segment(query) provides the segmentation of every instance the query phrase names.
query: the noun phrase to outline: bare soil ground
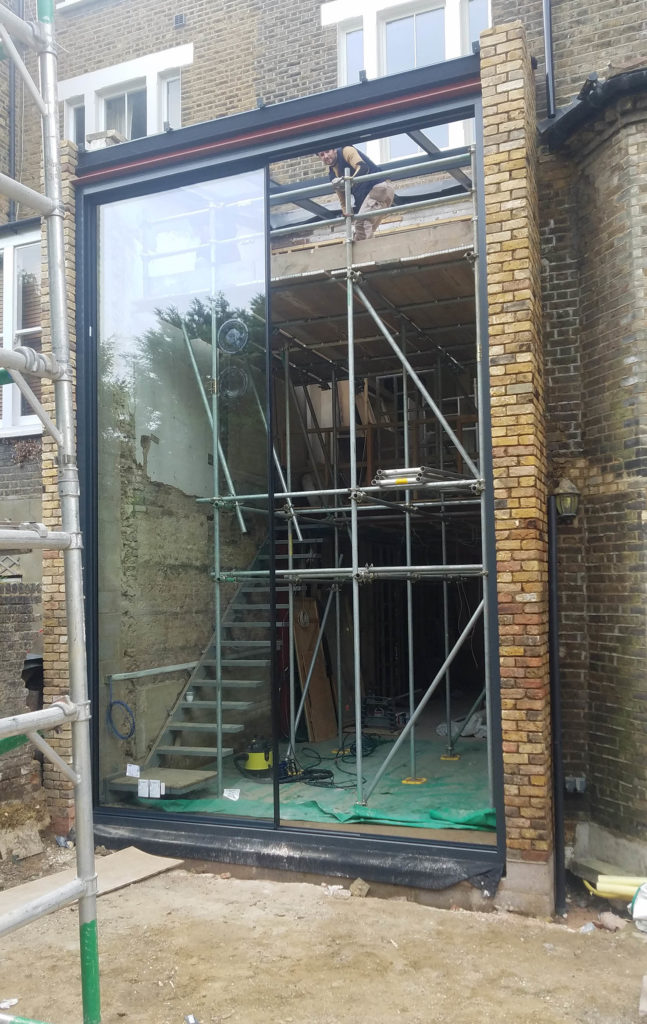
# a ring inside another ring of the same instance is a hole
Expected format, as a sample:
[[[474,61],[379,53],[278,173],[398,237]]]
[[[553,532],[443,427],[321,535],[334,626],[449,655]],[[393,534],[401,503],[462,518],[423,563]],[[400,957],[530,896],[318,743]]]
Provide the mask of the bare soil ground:
[[[349,1020],[361,1024],[477,1024],[626,1024],[637,1022],[641,980],[647,969],[647,938],[630,923],[621,931],[581,933],[578,927],[598,916],[591,908],[574,909],[564,925],[504,914],[437,910],[402,899],[338,898],[319,885],[291,882],[244,880],[180,868],[100,897],[98,906],[103,1014],[104,1024],[182,1024],[190,1013],[202,1024],[340,1024]],[[57,912],[0,940],[0,999],[18,997],[19,1003],[8,1012],[57,1024],[72,1024],[82,1021],[76,908]],[[0,887],[9,884],[10,864],[0,871]],[[62,850],[54,859],[68,861],[72,852]]]

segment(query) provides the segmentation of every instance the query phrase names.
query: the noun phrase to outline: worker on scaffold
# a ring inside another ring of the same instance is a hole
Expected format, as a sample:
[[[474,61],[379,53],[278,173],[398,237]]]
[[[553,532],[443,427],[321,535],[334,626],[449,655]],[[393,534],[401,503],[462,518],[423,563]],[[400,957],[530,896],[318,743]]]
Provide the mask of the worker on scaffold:
[[[353,237],[355,241],[371,238],[382,217],[374,215],[361,220],[361,214],[380,209],[388,209],[394,202],[394,186],[390,181],[376,179],[368,182],[362,181],[362,177],[369,174],[379,173],[382,169],[362,152],[352,145],[318,151],[317,155],[328,168],[331,183],[338,197],[343,213],[347,214],[345,199],[344,173],[347,167],[350,171],[353,211],[358,216],[354,223]]]

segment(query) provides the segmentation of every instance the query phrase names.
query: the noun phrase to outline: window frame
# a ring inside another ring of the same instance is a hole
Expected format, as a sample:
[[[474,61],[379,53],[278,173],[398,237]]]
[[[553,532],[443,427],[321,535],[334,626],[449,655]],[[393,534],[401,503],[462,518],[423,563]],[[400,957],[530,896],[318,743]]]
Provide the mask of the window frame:
[[[172,131],[182,127],[182,68],[176,68],[171,70],[164,75],[160,75],[160,86],[159,97],[160,111],[159,120],[164,131],[167,124]],[[177,81],[179,85],[180,122],[176,125],[172,124],[169,117],[169,86]]]
[[[345,68],[339,59],[345,54],[345,35],[361,25],[363,29],[364,55],[364,66],[369,80],[385,76],[385,25],[389,21],[443,7],[445,12],[445,61],[472,53],[469,26],[469,0],[354,0],[350,12],[347,0],[329,0],[321,6],[321,27],[336,27],[338,39],[338,85],[354,84],[345,81]],[[488,0],[488,21],[491,22],[491,4]]]
[[[365,70],[365,35],[363,22],[361,18],[355,18],[339,26],[337,36],[338,55],[337,59],[338,73],[338,85],[341,87],[358,84],[358,82],[349,81],[348,74],[346,43],[348,36],[357,31],[362,31],[363,37],[363,67]]]
[[[40,228],[32,228],[14,234],[0,237],[0,251],[2,258],[2,336],[0,342],[0,348],[11,350],[21,344],[21,336],[17,336],[17,325],[18,301],[16,267],[16,253],[19,248],[37,244],[42,255]],[[41,435],[43,430],[41,422],[35,414],[24,415],[21,411],[22,396],[16,384],[3,385],[2,404],[0,415],[0,437],[15,437]],[[42,339],[42,321],[38,328],[23,328],[26,343],[29,347],[29,335],[39,329]]]
[[[109,101],[124,98],[124,121],[127,125],[129,106],[128,100],[130,96],[136,93],[144,93],[146,109],[148,109],[148,91],[146,79],[139,79],[121,84],[119,87],[97,94],[100,103],[99,120],[102,127],[98,130],[110,130],[107,124],[107,111],[106,106]],[[127,141],[131,141],[131,137],[123,133]],[[135,138],[140,138],[145,136],[135,136]],[[146,128],[148,128],[148,115],[147,120]],[[147,130],[146,135],[150,134]]]
[[[66,138],[74,139],[74,108],[85,106],[85,130],[86,136],[105,131],[105,100],[138,87],[146,87],[146,136],[162,133],[164,129],[164,95],[167,81],[181,76],[182,69],[192,65],[194,58],[194,43],[188,43],[162,51],[157,52],[61,81],[59,85],[59,99],[63,106],[63,121]]]

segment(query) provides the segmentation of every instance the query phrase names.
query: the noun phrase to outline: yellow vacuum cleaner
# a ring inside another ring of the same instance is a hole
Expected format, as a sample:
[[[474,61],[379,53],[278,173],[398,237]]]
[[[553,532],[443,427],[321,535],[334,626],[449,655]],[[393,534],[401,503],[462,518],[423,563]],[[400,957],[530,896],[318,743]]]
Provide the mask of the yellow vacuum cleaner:
[[[246,771],[252,772],[261,771],[266,772],[272,767],[273,761],[273,757],[270,742],[254,739],[251,744],[247,752],[246,759],[243,765]]]

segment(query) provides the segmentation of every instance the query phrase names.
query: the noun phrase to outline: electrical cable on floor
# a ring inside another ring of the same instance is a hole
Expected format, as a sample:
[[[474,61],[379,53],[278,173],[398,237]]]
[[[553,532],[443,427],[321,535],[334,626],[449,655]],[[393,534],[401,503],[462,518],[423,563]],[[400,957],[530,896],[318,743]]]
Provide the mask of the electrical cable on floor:
[[[352,742],[347,748],[346,741],[353,734],[345,734],[341,749],[331,757],[324,757],[312,747],[302,747],[300,755],[313,759],[314,763],[303,765],[295,757],[282,760],[279,764],[279,785],[298,783],[320,788],[353,789],[357,783],[357,774],[342,767],[342,763],[350,763],[356,759],[356,743]],[[235,766],[243,777],[260,784],[271,784],[275,778],[272,766],[258,770],[249,770],[244,767],[248,756],[245,751],[234,755],[233,760]],[[380,743],[391,741],[373,734],[362,735],[362,753],[365,758],[374,753]],[[335,777],[335,773],[331,768],[320,767],[324,761],[334,762],[337,771],[352,778],[354,782],[342,782]],[[366,783],[364,776],[361,782]]]

